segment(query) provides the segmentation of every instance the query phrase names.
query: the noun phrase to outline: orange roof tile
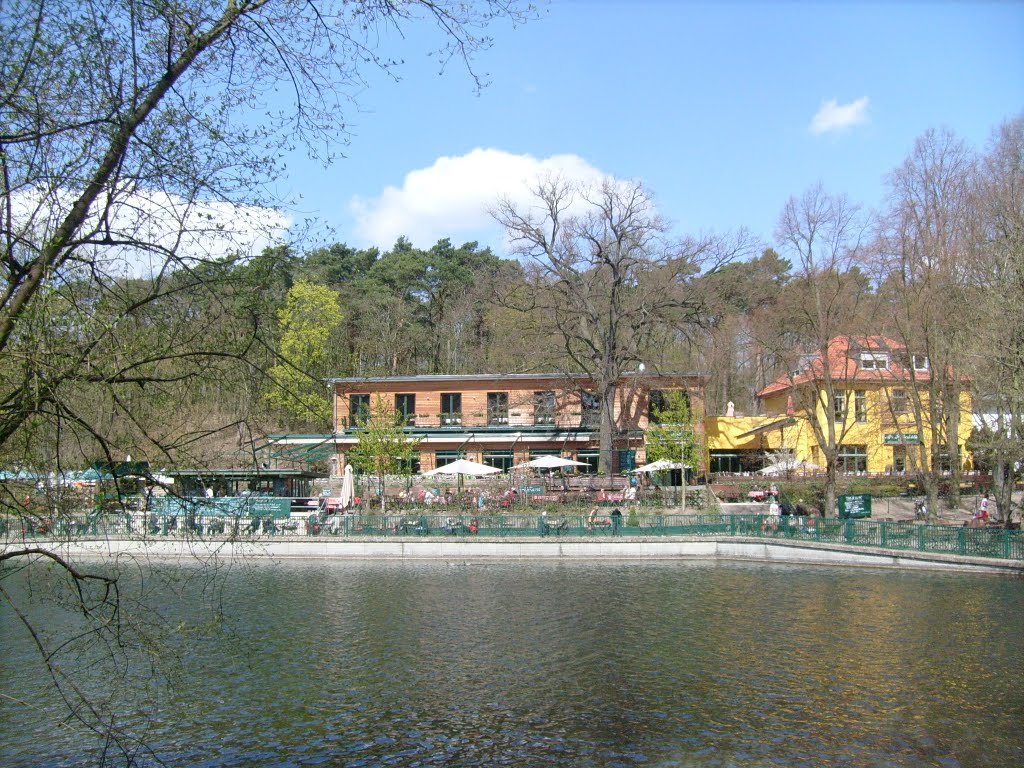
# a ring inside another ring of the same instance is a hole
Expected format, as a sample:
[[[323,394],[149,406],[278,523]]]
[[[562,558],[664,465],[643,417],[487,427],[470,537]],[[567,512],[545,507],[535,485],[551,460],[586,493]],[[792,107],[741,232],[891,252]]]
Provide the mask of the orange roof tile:
[[[758,392],[756,397],[764,398],[810,383],[824,380],[828,377],[834,380],[868,382],[905,381],[911,378],[928,379],[929,371],[917,371],[907,368],[900,358],[907,349],[904,344],[883,336],[839,336],[829,340],[824,359],[820,352],[802,357],[803,367],[792,374],[784,374]],[[885,369],[861,368],[861,352],[883,352],[889,355],[888,365]]]

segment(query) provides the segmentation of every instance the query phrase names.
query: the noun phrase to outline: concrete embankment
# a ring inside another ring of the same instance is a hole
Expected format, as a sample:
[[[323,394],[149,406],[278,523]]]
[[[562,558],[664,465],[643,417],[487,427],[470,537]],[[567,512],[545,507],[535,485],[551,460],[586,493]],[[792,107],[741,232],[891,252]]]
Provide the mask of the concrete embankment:
[[[727,560],[907,569],[953,570],[1024,575],[1024,562],[939,553],[879,549],[810,542],[791,542],[768,539],[729,537],[686,537],[575,539],[569,537],[540,539],[532,538],[408,538],[400,537],[352,539],[271,537],[250,540],[126,539],[80,540],[71,543],[34,541],[33,546],[45,546],[71,558],[126,557],[161,559],[203,559],[212,557],[237,559],[434,560],[473,562],[509,560],[620,561]]]

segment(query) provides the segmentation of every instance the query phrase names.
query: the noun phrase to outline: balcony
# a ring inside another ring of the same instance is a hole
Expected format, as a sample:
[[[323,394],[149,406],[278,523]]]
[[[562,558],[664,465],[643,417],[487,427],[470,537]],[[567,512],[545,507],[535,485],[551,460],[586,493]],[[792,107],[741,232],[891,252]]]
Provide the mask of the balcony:
[[[449,426],[456,427],[462,425],[462,412],[453,412],[451,413],[444,413],[440,414],[440,426]]]

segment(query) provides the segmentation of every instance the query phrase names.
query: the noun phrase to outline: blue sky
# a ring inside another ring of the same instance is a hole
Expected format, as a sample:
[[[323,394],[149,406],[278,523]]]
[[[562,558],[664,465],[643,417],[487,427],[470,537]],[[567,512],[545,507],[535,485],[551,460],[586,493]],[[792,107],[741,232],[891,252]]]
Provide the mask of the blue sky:
[[[345,155],[326,171],[296,155],[284,190],[295,196],[293,220],[314,215],[333,230],[328,240],[388,249],[401,234],[423,249],[445,236],[457,244],[474,239],[506,256],[501,233],[484,212],[499,193],[520,199],[529,180],[549,170],[586,179],[605,174],[644,182],[677,235],[731,231],[743,227],[769,245],[784,201],[820,181],[829,192],[842,193],[870,209],[884,201],[886,175],[906,158],[916,138],[929,128],[947,127],[980,150],[998,124],[1024,111],[1024,3],[910,2],[672,2],[668,0],[556,0],[541,7],[541,18],[523,26],[495,25],[490,31],[496,42],[474,64],[491,84],[478,96],[469,77],[455,64],[443,75],[426,55],[435,40],[418,28],[403,41],[400,83],[375,74],[359,99],[362,111],[345,115],[353,133]]]

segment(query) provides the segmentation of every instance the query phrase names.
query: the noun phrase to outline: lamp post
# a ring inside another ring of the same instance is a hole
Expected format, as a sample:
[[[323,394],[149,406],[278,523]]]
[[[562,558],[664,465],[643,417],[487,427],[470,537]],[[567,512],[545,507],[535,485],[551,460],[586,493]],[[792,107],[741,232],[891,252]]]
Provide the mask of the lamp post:
[[[684,426],[680,434],[680,450],[681,494],[682,505],[681,503],[682,514],[686,515],[687,493],[687,484],[685,459],[686,451],[686,429]]]
[[[692,437],[692,426],[685,424],[681,426],[679,442],[680,442],[680,461],[682,512],[685,515],[687,507],[687,467],[686,463],[687,447]]]

